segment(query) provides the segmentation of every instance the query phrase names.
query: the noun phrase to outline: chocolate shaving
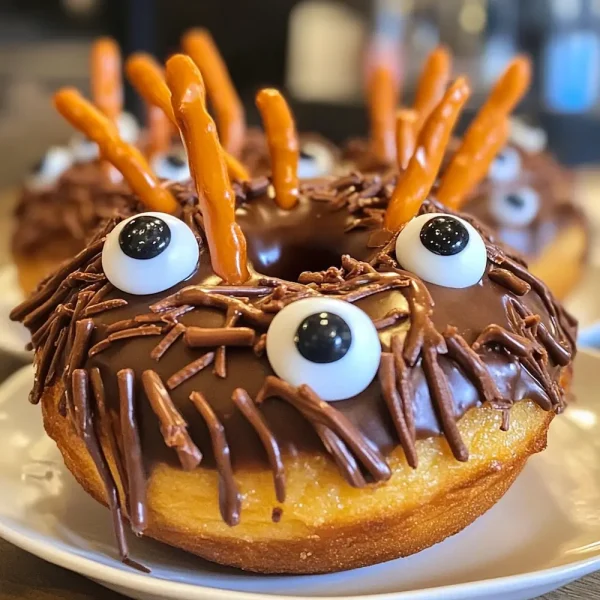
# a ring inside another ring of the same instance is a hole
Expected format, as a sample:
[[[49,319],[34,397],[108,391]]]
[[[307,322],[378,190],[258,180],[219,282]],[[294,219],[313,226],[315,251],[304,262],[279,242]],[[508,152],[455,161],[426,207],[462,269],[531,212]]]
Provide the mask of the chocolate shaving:
[[[72,259],[64,263],[44,285],[28,299],[13,309],[10,314],[10,319],[14,321],[23,321],[33,313],[47,301],[70,274],[89,261],[91,257],[95,256],[101,251],[104,244],[104,239],[99,239],[83,250]]]
[[[165,336],[150,353],[151,358],[157,361],[159,361],[166,352],[179,338],[185,331],[185,326],[181,324],[177,324],[174,328],[169,331]]]
[[[95,367],[89,370],[89,375],[92,389],[99,418],[95,422],[96,432],[99,440],[106,439],[109,453],[113,458],[114,463],[116,470],[112,473],[114,481],[117,483],[117,492],[119,488],[123,491],[124,496],[121,500],[121,507],[129,505],[127,483],[127,477],[124,464],[123,452],[121,450],[117,441],[117,435],[120,434],[120,427],[117,428],[118,420],[114,414],[110,415],[106,406],[105,393],[104,386],[99,369]]]
[[[369,445],[361,432],[339,411],[329,404],[320,399],[309,387],[305,385],[295,388],[283,380],[273,376],[265,378],[265,382],[256,399],[256,404],[262,404],[265,399],[276,396],[289,403],[302,413],[312,424],[318,423],[325,426],[344,441],[371,475],[375,481],[385,481],[391,476],[391,472],[383,456]]]
[[[459,461],[464,462],[468,460],[469,454],[458,429],[454,414],[454,405],[452,395],[446,377],[441,368],[438,361],[438,353],[433,346],[426,344],[423,350],[423,370],[426,376],[431,397],[434,401],[434,405],[436,409],[442,428],[454,457]]]
[[[394,362],[394,355],[391,353],[382,352],[379,369],[379,379],[383,396],[393,421],[398,438],[406,456],[407,462],[412,468],[416,468],[418,464],[418,458],[416,450],[415,439],[411,433],[405,419],[405,411],[403,406],[404,402],[397,390],[396,383],[396,376]]]
[[[198,327],[187,327],[184,336],[185,343],[190,347],[195,348],[221,346],[253,346],[255,341],[255,330],[244,327],[202,328]]]
[[[72,384],[74,404],[77,428],[102,481],[106,497],[113,521],[113,527],[121,561],[138,570],[147,573],[151,572],[148,568],[129,558],[129,551],[124,529],[122,512],[116,485],[101,446],[97,432],[94,427],[94,416],[89,392],[90,386],[88,374],[84,369],[78,369],[73,372]]]
[[[115,289],[113,285],[109,282],[106,282],[94,295],[90,301],[90,305],[99,304],[103,298],[104,298]]]
[[[98,304],[88,306],[82,316],[86,317],[94,315],[99,314],[106,311],[111,310],[125,306],[129,303],[123,299],[113,299],[102,302]]]
[[[230,456],[230,451],[223,425],[203,395],[198,392],[192,392],[189,398],[204,420],[208,428],[219,475],[219,500],[220,510],[223,520],[230,526],[234,526],[239,523],[241,507],[241,497],[234,479]]]
[[[255,356],[259,357],[263,356],[266,348],[266,344],[267,336],[266,334],[261,334],[258,338],[253,348],[253,353],[254,351]]]
[[[88,352],[88,359],[102,352],[110,347],[111,343],[110,339],[104,339],[99,342],[92,347]]]
[[[285,471],[280,448],[278,443],[275,437],[271,431],[266,421],[246,391],[238,387],[233,393],[232,400],[244,416],[252,426],[256,432],[266,452],[270,467],[273,473],[274,484],[277,500],[282,503],[285,501],[286,491]]]
[[[151,306],[151,311],[160,312],[170,308],[182,305],[202,306],[219,308],[227,310],[230,307],[239,311],[250,323],[267,328],[272,319],[271,315],[266,314],[261,310],[247,304],[234,296],[226,296],[218,293],[208,292],[197,286],[190,286],[162,301]]]
[[[400,395],[404,412],[404,417],[411,439],[416,439],[416,429],[414,412],[413,407],[413,390],[410,381],[410,377],[409,368],[403,357],[403,344],[400,336],[397,334],[391,337],[391,348],[394,358],[394,365],[396,376],[396,380],[397,390]]]
[[[110,334],[107,339],[110,342],[131,338],[158,335],[162,334],[162,328],[155,325],[149,325],[147,326],[142,326],[135,328],[127,329],[115,332]]]
[[[473,383],[484,400],[490,402],[496,402],[501,399],[501,395],[488,369],[479,356],[458,333],[456,327],[448,326],[443,334],[445,339],[448,351],[448,357],[454,360],[461,368]]]
[[[374,325],[377,330],[381,330],[392,326],[396,324],[401,320],[406,318],[410,315],[405,309],[399,308],[401,309],[393,309],[388,312],[383,318],[379,319],[374,319],[373,322]]]
[[[202,459],[202,454],[192,440],[187,431],[187,424],[175,406],[159,375],[154,371],[147,370],[142,373],[142,383],[150,404],[160,423],[160,429],[166,445],[175,449],[183,469],[189,471],[195,469],[200,463]]]
[[[321,440],[326,451],[330,454],[345,480],[353,487],[358,488],[362,488],[368,485],[358,463],[342,439],[321,423],[315,423],[314,426],[315,431]]]
[[[513,273],[503,268],[492,268],[488,273],[489,278],[493,281],[504,287],[517,296],[522,296],[530,292],[531,286]]]
[[[45,379],[44,386],[48,386],[53,383],[57,374],[59,364],[65,359],[63,354],[67,338],[67,330],[63,328],[60,333],[56,342],[51,362]]]
[[[498,325],[494,324],[488,326],[482,331],[471,347],[476,351],[487,345],[497,345],[502,347],[519,357],[528,357],[534,354],[541,355],[543,351],[539,345],[531,340],[515,333],[510,332]]]
[[[127,479],[129,504],[128,513],[133,532],[138,536],[142,535],[147,525],[146,488],[146,477],[144,469],[141,445],[135,407],[135,378],[133,369],[123,369],[117,373],[120,408],[120,420]]]
[[[87,353],[92,334],[94,330],[95,326],[91,319],[85,319],[76,322],[73,342],[71,350],[67,359],[67,369],[65,375],[65,388],[67,404],[67,408],[71,415],[73,415],[73,409],[71,389],[70,389],[73,371],[83,366]]]
[[[171,391],[186,381],[211,364],[214,360],[215,356],[215,352],[208,352],[181,369],[173,375],[167,380],[167,386]]]
[[[215,375],[223,379],[227,377],[226,352],[226,346],[222,345],[217,349],[215,359],[215,365],[213,371]],[[228,309],[224,325],[224,328],[231,328],[235,326],[240,316],[241,316],[238,310],[232,309]]]

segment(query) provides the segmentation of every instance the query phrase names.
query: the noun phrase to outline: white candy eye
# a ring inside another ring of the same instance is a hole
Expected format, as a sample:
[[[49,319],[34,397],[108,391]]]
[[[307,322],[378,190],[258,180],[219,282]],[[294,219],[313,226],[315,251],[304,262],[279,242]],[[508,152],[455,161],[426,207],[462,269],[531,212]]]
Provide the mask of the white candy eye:
[[[519,152],[513,147],[507,146],[498,154],[492,163],[489,170],[489,177],[492,181],[499,182],[503,182],[514,181],[519,176],[521,169],[521,158]]]
[[[323,176],[332,172],[334,165],[334,158],[330,150],[324,145],[318,142],[312,141],[307,141],[302,144],[301,148],[298,172],[299,179],[309,179]]]
[[[138,295],[154,294],[165,290],[183,281],[193,273],[198,263],[199,255],[198,243],[189,227],[182,220],[164,213],[150,212],[140,214],[123,221],[107,236],[102,255],[102,265],[107,278],[117,288],[127,293]]]
[[[494,192],[490,198],[490,211],[496,220],[503,225],[514,227],[526,227],[535,219],[539,211],[540,203],[539,194],[533,189],[529,187],[523,187],[511,192]]]
[[[98,158],[99,153],[97,144],[80,134],[76,134],[71,140],[70,147],[76,161],[79,162],[89,162]],[[135,118],[129,113],[124,112],[119,115],[117,123],[121,139],[131,144],[136,144],[139,138],[140,133],[140,129]]]
[[[402,268],[412,272],[425,281],[438,285],[451,288],[463,288],[477,284],[484,274],[487,263],[487,254],[485,245],[481,236],[469,223],[460,218],[444,214],[424,214],[412,219],[399,234],[396,244],[396,257]]]
[[[122,140],[130,144],[137,144],[140,134],[140,128],[134,116],[130,113],[126,112],[122,112],[117,119],[117,124],[120,136]]]
[[[62,147],[51,147],[40,161],[34,166],[30,175],[27,180],[26,184],[28,188],[36,190],[41,190],[54,184],[66,170],[72,166],[73,162],[73,156],[69,149]]]
[[[151,165],[154,172],[159,178],[165,179],[176,182],[182,182],[190,179],[190,171],[187,156],[183,148],[172,149],[168,154],[159,154],[154,157]]]
[[[70,147],[76,162],[90,162],[98,158],[99,153],[97,144],[80,134],[76,134],[72,139],[70,143]]]
[[[312,388],[323,400],[330,401],[347,399],[357,395],[367,388],[377,373],[380,360],[381,347],[377,332],[370,317],[359,308],[345,301],[326,298],[306,298],[290,304],[280,311],[273,320],[267,333],[266,350],[272,368],[279,377],[296,387],[305,384]]]

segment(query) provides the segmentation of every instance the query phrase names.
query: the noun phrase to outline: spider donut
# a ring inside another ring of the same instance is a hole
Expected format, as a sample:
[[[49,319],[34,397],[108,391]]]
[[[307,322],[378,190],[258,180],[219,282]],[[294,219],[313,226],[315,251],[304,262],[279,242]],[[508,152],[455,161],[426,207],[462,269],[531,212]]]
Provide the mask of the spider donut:
[[[203,81],[192,60],[178,54],[167,62],[166,74],[174,116],[185,142],[195,189],[161,184],[119,137],[114,126],[71,89],[56,94],[58,111],[89,136],[92,129],[105,157],[121,156],[119,167],[147,211],[109,221],[84,250],[50,277],[11,317],[28,325],[36,352],[36,373],[30,401],[41,404],[45,427],[58,446],[70,471],[91,496],[110,507],[121,559],[143,570],[129,555],[124,528],[189,551],[214,562],[263,573],[321,573],[360,567],[418,552],[463,529],[502,497],[533,453],[543,450],[551,420],[565,408],[577,324],[518,259],[498,248],[474,220],[446,208],[430,195],[456,120],[470,93],[464,77],[451,85],[420,131],[414,154],[394,188],[361,174],[294,185],[299,158],[283,144],[271,146],[275,174],[270,189],[235,198],[213,121],[206,111]],[[287,106],[277,90],[261,90],[257,101],[275,131],[287,131]],[[372,207],[385,200],[386,211]]]

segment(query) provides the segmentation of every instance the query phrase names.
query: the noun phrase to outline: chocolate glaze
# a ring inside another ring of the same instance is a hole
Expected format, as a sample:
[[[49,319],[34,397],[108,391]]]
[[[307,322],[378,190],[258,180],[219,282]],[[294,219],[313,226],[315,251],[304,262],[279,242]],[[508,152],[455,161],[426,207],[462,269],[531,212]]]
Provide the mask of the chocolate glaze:
[[[183,207],[183,218],[193,228],[201,246],[199,269],[189,278],[166,292],[150,296],[132,296],[106,285],[99,258],[104,234],[115,225],[110,223],[90,247],[46,282],[34,296],[13,311],[12,318],[24,321],[32,329],[38,368],[32,398],[34,402],[63,375],[65,415],[72,417],[78,406],[90,404],[80,369],[102,384],[103,413],[113,415],[126,435],[123,464],[129,485],[128,512],[137,533],[145,528],[145,477],[159,461],[180,468],[192,468],[200,459],[202,468],[216,468],[221,479],[221,511],[225,521],[235,525],[240,517],[239,495],[233,476],[236,469],[272,469],[278,499],[286,495],[281,455],[328,454],[352,486],[384,481],[392,474],[384,457],[401,444],[411,465],[416,466],[415,438],[444,435],[457,461],[469,458],[455,422],[469,409],[486,403],[506,413],[513,403],[530,398],[546,410],[560,412],[564,406],[562,376],[574,353],[575,323],[551,297],[544,285],[496,246],[483,231],[489,258],[485,275],[478,284],[462,290],[426,284],[396,264],[391,233],[374,245],[372,233],[380,231],[380,206],[390,196],[387,182],[357,174],[304,185],[299,209],[281,212],[260,185],[246,185],[238,195],[238,219],[248,238],[252,278],[242,286],[220,286],[194,216],[196,200],[188,186],[171,187]],[[379,374],[365,391],[347,400],[324,404],[306,384],[295,388],[275,376],[264,353],[264,336],[273,315],[287,303],[310,295],[337,297],[355,303],[378,325],[383,351]],[[448,212],[430,199],[421,206],[421,212]],[[52,356],[63,335],[66,346],[56,365]],[[272,261],[266,262],[261,239],[266,238]],[[349,220],[363,223],[342,234]],[[505,270],[509,275],[489,277],[490,271]],[[220,366],[212,366],[217,353],[222,355]]]

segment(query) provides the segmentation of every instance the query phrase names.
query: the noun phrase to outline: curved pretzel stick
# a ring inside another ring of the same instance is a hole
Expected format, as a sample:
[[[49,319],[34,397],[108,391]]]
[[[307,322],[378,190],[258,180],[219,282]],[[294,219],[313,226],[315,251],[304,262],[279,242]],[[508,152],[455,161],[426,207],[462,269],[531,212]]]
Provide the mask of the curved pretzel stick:
[[[397,162],[400,170],[404,171],[407,167],[414,152],[416,144],[416,129],[417,115],[416,111],[409,109],[399,109],[396,114],[396,132]]]
[[[123,105],[123,95],[121,54],[118,44],[114,39],[106,37],[97,40],[93,43],[90,56],[91,84],[91,92],[94,105],[107,117],[114,123],[122,111]]]
[[[441,102],[431,114],[422,129],[419,135],[416,149],[404,174],[400,176],[396,185],[385,216],[385,227],[389,230],[393,231],[398,229],[418,213],[419,208],[434,184],[439,169],[450,138],[451,133],[462,108],[471,93],[467,78],[461,77],[448,89]]]
[[[440,201],[449,206],[458,208],[468,193],[483,176],[495,154],[500,149],[503,136],[505,143],[508,133],[499,128],[527,91],[531,78],[531,63],[526,57],[521,56],[514,59],[495,85],[487,100],[477,114],[463,137],[462,143],[450,163],[440,185],[437,196]]]
[[[133,191],[150,210],[174,214],[179,211],[179,204],[167,189],[163,188],[140,151],[122,140],[115,125],[89,102],[82,97],[78,91],[72,88],[64,88],[55,94],[54,103],[59,113],[75,127],[99,145],[102,156],[115,166],[121,173]]]
[[[185,34],[182,40],[182,45],[185,51],[194,61],[200,70],[204,80],[209,97],[216,114],[219,127],[219,134],[223,147],[230,153],[236,156],[241,152],[245,137],[246,129],[244,109],[241,101],[236,91],[225,63],[209,32],[203,29],[192,29]]]
[[[177,120],[174,113],[171,101],[171,92],[165,81],[163,69],[153,57],[144,53],[136,53],[129,58],[126,63],[126,72],[129,80],[136,90],[145,101],[162,109],[174,126],[178,128]],[[229,175],[233,179],[244,181],[250,180],[250,175],[246,169],[238,160],[228,153],[224,152]]]
[[[379,160],[385,163],[392,163],[396,158],[395,122],[395,114],[398,101],[398,86],[391,70],[387,67],[380,65],[375,68],[370,78],[368,88],[368,98],[371,133],[371,143],[374,153]]]
[[[159,107],[153,105],[147,104],[148,146],[146,152],[147,156],[152,157],[160,153],[166,153],[171,148],[173,129],[172,123],[165,114]]]
[[[293,208],[298,201],[299,184],[298,179],[299,145],[295,125],[289,106],[278,90],[270,88],[259,90],[256,99],[256,104],[261,116],[266,133],[271,159],[273,185],[275,189],[275,201],[280,208],[288,210]]]
[[[166,80],[172,95],[172,105],[187,151],[191,173],[197,190],[214,272],[229,284],[241,284],[249,278],[247,263],[246,240],[235,220],[235,195],[231,187],[223,152],[218,139],[215,123],[207,111],[205,104],[205,87],[200,72],[191,58],[183,55],[174,55],[166,64]]]
[[[506,144],[510,134],[510,124],[507,118],[503,118],[493,128],[481,133],[485,136],[478,141],[478,146],[465,152],[462,151],[462,147],[457,151],[441,180],[436,196],[439,201],[450,208],[456,210],[460,209],[470,192],[474,190],[484,178],[489,170],[490,165],[498,153]]]
[[[427,119],[443,97],[450,79],[451,71],[451,56],[449,50],[444,46],[438,46],[429,55],[418,82],[413,108],[417,113],[417,121],[415,125],[415,135],[417,137]]]

